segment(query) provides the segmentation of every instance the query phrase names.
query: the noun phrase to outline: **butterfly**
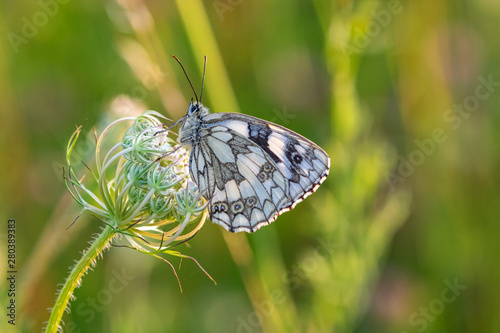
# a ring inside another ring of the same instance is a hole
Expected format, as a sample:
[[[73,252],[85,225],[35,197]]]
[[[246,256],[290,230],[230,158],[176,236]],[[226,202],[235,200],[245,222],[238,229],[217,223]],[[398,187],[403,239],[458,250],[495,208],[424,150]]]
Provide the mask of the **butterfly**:
[[[300,202],[318,189],[329,173],[330,159],[327,153],[313,142],[285,127],[247,115],[236,113],[210,113],[209,109],[201,104],[203,84],[199,102],[194,90],[196,101],[190,103],[186,115],[179,120],[181,123],[178,140],[181,145],[191,146],[189,169],[192,180],[196,183],[201,193],[208,201],[210,219],[232,233],[244,231],[251,233],[276,220],[279,215],[292,209]]]

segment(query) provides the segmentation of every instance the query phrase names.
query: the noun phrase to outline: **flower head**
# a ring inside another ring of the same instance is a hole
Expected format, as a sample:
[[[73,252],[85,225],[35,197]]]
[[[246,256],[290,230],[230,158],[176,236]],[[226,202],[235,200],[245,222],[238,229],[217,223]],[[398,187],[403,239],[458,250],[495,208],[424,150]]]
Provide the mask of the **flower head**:
[[[98,190],[94,194],[75,174],[70,162],[71,153],[82,128],[77,128],[68,145],[67,159],[70,170],[66,182],[68,190],[83,208],[114,228],[125,237],[131,247],[145,253],[154,254],[161,252],[172,254],[179,254],[171,249],[173,245],[190,239],[200,229],[207,217],[206,202],[200,194],[197,186],[191,179],[188,170],[188,153],[168,136],[169,131],[164,129],[162,122],[163,116],[155,111],[147,111],[137,118],[122,118],[109,125],[96,141],[96,173],[92,175]],[[120,142],[115,144],[105,155],[101,162],[103,143],[112,128],[126,121],[134,121]]]

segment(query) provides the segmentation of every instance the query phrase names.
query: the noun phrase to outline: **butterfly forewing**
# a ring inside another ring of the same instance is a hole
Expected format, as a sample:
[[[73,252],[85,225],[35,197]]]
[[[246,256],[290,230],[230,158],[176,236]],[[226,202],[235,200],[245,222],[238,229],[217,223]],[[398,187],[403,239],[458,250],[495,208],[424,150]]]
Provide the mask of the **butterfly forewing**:
[[[264,150],[273,160],[283,175],[290,183],[290,192],[287,193],[293,202],[298,199],[311,192],[309,190],[320,184],[327,177],[329,170],[330,160],[326,152],[314,143],[306,138],[284,127],[253,117],[247,115],[232,113],[217,113],[206,116],[207,126],[215,123],[219,126],[231,129],[243,137],[247,138]]]

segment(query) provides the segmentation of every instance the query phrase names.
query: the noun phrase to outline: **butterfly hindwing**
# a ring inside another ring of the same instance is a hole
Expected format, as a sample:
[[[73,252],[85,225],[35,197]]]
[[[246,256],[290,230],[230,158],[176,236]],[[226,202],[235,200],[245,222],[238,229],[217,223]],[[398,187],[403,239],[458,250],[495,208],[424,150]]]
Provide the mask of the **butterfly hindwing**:
[[[286,194],[288,190],[286,180],[274,162],[264,150],[250,140],[227,128],[220,126],[215,126],[208,130],[197,145],[193,148],[190,163],[190,170],[192,177],[199,186],[204,196],[210,198],[209,203],[210,216],[213,222],[220,224],[230,231],[234,232],[243,231],[252,232],[274,220],[279,213],[280,207],[290,200]]]

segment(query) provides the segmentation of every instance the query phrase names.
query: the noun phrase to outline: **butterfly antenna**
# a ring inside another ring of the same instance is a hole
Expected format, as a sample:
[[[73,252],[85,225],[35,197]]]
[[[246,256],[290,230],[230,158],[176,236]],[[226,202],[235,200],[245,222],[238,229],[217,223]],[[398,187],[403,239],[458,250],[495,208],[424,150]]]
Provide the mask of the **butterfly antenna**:
[[[207,61],[207,57],[205,54],[204,59],[204,66],[203,73],[202,84],[200,98],[200,104],[201,102],[203,93],[205,77]]]
[[[171,56],[178,62],[182,69],[190,85],[195,96],[197,102],[198,102],[198,98],[193,86],[183,66],[180,60],[174,55]]]

